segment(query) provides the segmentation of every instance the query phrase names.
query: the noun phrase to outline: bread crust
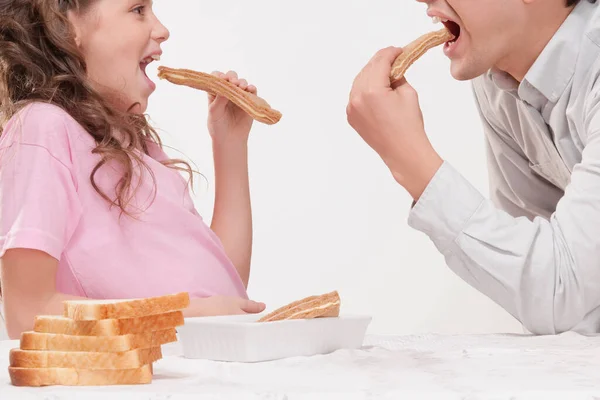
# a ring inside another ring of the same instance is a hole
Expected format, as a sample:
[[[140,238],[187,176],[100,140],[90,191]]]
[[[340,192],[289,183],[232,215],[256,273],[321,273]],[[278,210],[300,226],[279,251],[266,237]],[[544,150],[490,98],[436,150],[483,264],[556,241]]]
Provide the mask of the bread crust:
[[[93,370],[98,369],[127,369],[138,368],[146,364],[150,364],[162,358],[162,354],[160,346],[144,349],[137,349],[124,352],[77,352],[71,351],[67,352],[59,351],[30,350],[12,349],[9,354],[10,367],[27,368],[69,368]]]
[[[34,323],[34,332],[51,333],[72,335],[93,336],[109,336],[140,333],[162,330],[176,327],[184,324],[184,317],[182,311],[175,311],[163,314],[131,318],[98,320],[92,321],[76,321],[65,317],[49,316],[36,316]]]
[[[29,332],[22,333],[20,341],[20,349],[25,350],[70,351],[111,352],[122,352],[137,349],[155,347],[176,341],[177,337],[175,327],[163,330],[144,332],[145,333],[118,335],[119,336],[80,336],[49,333]]]
[[[152,382],[153,374],[153,369],[152,364],[147,364],[138,368],[128,369],[90,370],[69,368],[23,368],[9,367],[9,375],[13,386],[43,387],[41,386],[94,386],[125,385],[148,384]]]
[[[125,300],[116,300],[113,302],[100,302],[96,300],[64,301],[64,316],[77,321],[92,320],[117,319],[132,318],[162,314],[184,309],[188,307],[190,303],[189,293],[184,292],[175,294],[149,298]]]

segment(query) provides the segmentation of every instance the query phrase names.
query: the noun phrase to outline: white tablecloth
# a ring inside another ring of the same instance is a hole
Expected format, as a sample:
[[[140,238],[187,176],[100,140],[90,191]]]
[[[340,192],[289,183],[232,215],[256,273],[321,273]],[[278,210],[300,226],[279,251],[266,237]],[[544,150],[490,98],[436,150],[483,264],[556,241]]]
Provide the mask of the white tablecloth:
[[[18,346],[18,342],[0,342],[0,399],[45,399],[49,400],[68,399],[103,400],[132,399],[174,400],[185,399],[267,399],[271,400],[324,399],[526,399],[600,399],[600,337],[587,337],[572,333],[542,337],[510,335],[412,336],[401,337],[367,336],[363,349],[340,351],[327,355],[253,364],[221,363],[181,358],[178,343],[163,346],[165,358],[155,364],[155,381],[149,385],[122,387],[68,387],[20,388],[11,386],[7,370],[9,349]]]

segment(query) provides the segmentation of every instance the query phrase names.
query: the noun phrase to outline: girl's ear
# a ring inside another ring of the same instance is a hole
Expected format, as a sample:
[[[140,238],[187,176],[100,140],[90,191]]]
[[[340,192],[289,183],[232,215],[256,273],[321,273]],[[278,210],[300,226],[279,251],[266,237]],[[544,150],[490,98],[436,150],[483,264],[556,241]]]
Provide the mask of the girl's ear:
[[[77,47],[81,47],[81,40],[82,34],[81,27],[82,22],[81,17],[77,16],[74,12],[69,11],[67,14],[67,17],[71,24],[72,30]]]

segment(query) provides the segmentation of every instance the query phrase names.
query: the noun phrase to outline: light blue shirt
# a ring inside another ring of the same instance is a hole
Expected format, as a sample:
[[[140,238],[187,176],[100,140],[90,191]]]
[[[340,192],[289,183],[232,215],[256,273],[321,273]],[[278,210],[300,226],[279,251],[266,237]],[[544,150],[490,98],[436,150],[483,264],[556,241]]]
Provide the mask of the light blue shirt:
[[[583,333],[600,333],[600,10],[599,5],[582,0],[571,13],[541,54],[520,84],[503,72],[492,70],[473,81],[473,89],[483,125],[487,144],[490,188],[489,201],[446,161],[409,214],[409,225],[427,234],[444,256],[449,267],[465,281],[496,302],[521,322],[529,331],[539,334],[553,334],[571,330]]]

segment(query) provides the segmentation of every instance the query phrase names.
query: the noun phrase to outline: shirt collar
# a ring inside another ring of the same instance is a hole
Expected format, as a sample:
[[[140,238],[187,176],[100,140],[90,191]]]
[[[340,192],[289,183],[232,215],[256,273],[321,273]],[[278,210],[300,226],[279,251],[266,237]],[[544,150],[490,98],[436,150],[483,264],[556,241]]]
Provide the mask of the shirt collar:
[[[594,16],[597,5],[586,0],[582,0],[573,10],[550,40],[525,76],[523,82],[519,83],[507,73],[494,69],[490,70],[491,77],[499,88],[510,92],[539,109],[548,101],[555,103],[564,92],[574,74],[582,42],[590,21]]]

